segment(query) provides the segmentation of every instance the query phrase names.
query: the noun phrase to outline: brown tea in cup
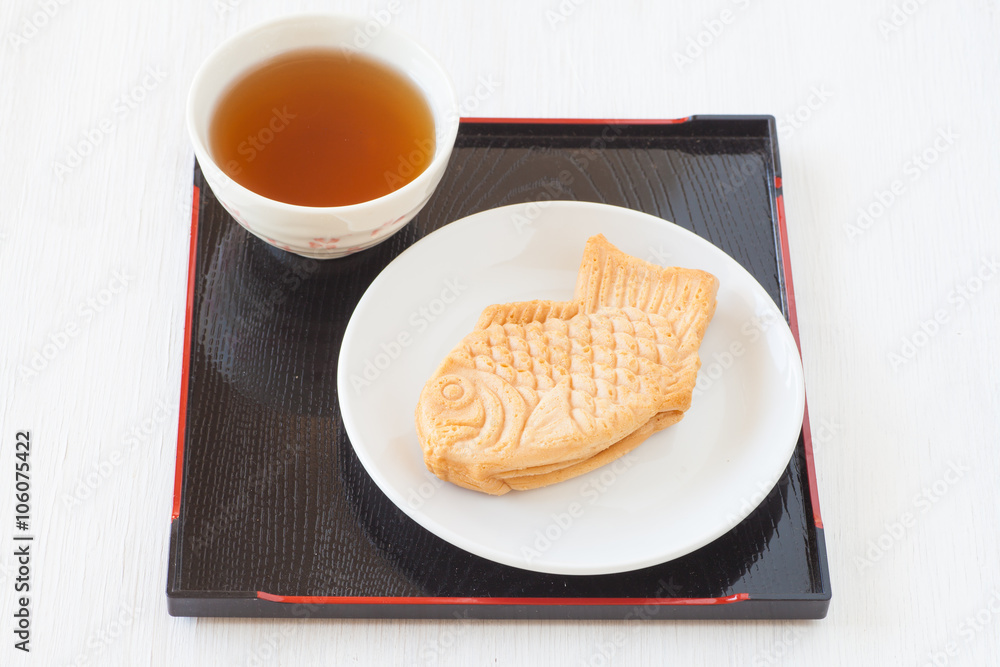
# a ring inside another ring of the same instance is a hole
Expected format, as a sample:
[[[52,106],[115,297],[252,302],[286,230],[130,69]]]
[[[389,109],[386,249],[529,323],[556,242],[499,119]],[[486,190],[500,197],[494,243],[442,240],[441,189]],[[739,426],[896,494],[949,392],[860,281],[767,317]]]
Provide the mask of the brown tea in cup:
[[[431,109],[419,88],[404,74],[375,59],[352,51],[313,48],[286,52],[244,74],[221,97],[213,113],[209,131],[210,149],[214,160],[230,178],[255,193],[280,202],[313,207],[343,206],[376,199],[402,187],[418,176],[432,161],[435,149],[435,128]]]

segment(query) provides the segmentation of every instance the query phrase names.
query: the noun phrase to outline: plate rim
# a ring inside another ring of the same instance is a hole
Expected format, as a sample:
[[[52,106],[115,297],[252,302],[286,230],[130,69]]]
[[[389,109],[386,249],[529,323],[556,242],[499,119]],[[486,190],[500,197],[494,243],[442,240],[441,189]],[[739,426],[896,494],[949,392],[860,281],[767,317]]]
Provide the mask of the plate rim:
[[[369,285],[355,307],[345,328],[338,356],[337,383],[338,405],[342,421],[351,446],[365,470],[382,493],[406,516],[437,537],[462,550],[500,564],[533,572],[561,575],[601,575],[628,572],[672,561],[695,551],[724,535],[755,510],[782,478],[794,452],[804,424],[805,398],[805,383],[800,350],[784,313],[760,283],[740,262],[707,239],[673,222],[640,210],[598,202],[571,200],[542,200],[510,204],[478,211],[443,225],[410,245],[386,265]],[[679,232],[690,241],[721,257],[743,276],[752,291],[772,305],[781,316],[777,328],[787,349],[794,353],[788,356],[795,379],[795,404],[792,408],[793,422],[799,424],[782,452],[783,467],[770,478],[766,490],[761,486],[760,500],[746,511],[738,513],[738,520],[730,525],[719,523],[720,530],[706,531],[701,537],[672,552],[633,560],[626,564],[599,567],[585,566],[574,563],[552,563],[542,559],[530,562],[509,557],[506,553],[464,538],[461,534],[409,506],[406,499],[397,495],[395,487],[382,477],[377,467],[364,449],[356,445],[354,436],[358,431],[353,414],[343,410],[342,397],[351,393],[344,390],[350,385],[344,357],[357,333],[356,316],[374,298],[373,293],[386,280],[389,269],[402,258],[412,254],[447,230],[454,230],[479,223],[482,217],[499,215],[503,211],[526,208],[532,204],[544,210],[552,207],[614,210],[614,215],[628,215]]]

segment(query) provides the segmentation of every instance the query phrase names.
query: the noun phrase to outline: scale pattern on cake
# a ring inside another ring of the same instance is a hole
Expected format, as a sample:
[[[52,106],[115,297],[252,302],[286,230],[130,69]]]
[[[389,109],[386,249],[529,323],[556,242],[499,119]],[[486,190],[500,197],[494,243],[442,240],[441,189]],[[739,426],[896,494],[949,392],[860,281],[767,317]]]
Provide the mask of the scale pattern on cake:
[[[599,235],[588,240],[573,302],[534,301],[486,307],[475,328],[447,356],[421,393],[416,412],[416,426],[428,468],[444,480],[491,494],[535,488],[580,475],[624,455],[656,431],[679,421],[689,406],[700,362],[697,352],[714,309],[718,280],[704,271],[659,267],[624,254]]]

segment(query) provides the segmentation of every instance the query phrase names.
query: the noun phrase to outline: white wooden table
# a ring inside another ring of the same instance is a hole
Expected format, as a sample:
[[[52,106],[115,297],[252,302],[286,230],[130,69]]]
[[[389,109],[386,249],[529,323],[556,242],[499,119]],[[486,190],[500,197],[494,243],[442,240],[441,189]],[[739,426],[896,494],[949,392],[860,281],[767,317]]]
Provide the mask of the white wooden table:
[[[183,665],[436,664],[1000,665],[1000,338],[1000,6],[995,0],[798,3],[761,0],[714,0],[708,3],[578,0],[422,3],[223,0],[158,2],[11,0],[0,5],[0,314],[0,665]],[[464,99],[486,78],[497,89],[463,111],[476,116],[651,118],[706,113],[772,113],[779,119],[785,198],[819,483],[834,589],[829,618],[816,622],[465,622],[202,620],[169,618],[164,594],[177,422],[193,159],[182,116],[187,88],[197,65],[220,40],[261,20],[300,10],[333,10],[369,15],[382,11],[441,58]],[[31,653],[15,650],[18,562],[14,555],[16,432],[31,431]]]

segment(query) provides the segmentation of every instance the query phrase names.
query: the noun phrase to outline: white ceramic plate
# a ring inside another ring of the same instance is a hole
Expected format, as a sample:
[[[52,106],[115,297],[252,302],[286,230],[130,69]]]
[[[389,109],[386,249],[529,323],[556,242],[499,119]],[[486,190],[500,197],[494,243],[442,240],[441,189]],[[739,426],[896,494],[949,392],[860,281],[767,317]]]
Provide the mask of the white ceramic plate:
[[[407,249],[378,276],[360,301],[345,332],[338,368],[339,399],[346,430],[363,465],[384,493],[413,520],[451,544],[497,562],[534,571],[579,575],[626,571],[664,562],[695,550],[727,532],[756,507],[784,472],[800,432],[804,402],[803,376],[796,344],[780,312],[763,288],[736,261],[705,240],[669,222],[634,210],[581,202],[542,202],[491,209],[445,226]],[[571,300],[585,241],[598,232],[629,254],[657,263],[707,270],[719,278],[718,306],[700,350],[702,365],[692,405],[681,422],[655,435],[617,463],[550,487],[493,497],[445,483],[426,471],[414,424],[414,410],[421,389],[443,358],[472,328],[483,308],[491,304],[537,299]]]

